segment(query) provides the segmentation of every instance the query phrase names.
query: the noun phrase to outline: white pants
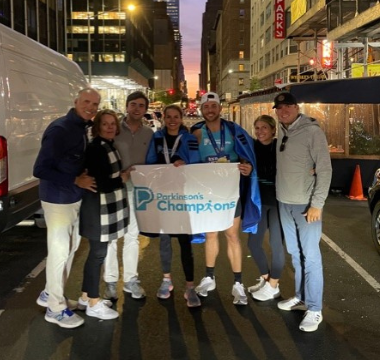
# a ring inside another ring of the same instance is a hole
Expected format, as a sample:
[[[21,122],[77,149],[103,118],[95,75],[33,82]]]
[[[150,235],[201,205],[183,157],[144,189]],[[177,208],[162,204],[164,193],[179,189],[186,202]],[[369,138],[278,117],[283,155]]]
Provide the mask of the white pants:
[[[129,223],[127,231],[124,237],[124,242],[122,255],[123,267],[123,281],[128,282],[134,277],[138,276],[137,270],[139,255],[139,231],[134,208],[134,188],[129,182],[127,194],[129,206]],[[104,262],[104,282],[117,282],[119,279],[119,268],[117,250],[118,241],[116,240],[110,243],[108,247],[107,255]]]
[[[46,282],[45,291],[49,294],[48,303],[49,308],[55,312],[64,310],[67,306],[64,296],[64,288],[70,272],[73,261],[74,255],[80,244],[81,237],[79,235],[79,212],[81,201],[71,204],[55,204],[41,201],[47,227],[47,237],[48,253],[46,267]]]

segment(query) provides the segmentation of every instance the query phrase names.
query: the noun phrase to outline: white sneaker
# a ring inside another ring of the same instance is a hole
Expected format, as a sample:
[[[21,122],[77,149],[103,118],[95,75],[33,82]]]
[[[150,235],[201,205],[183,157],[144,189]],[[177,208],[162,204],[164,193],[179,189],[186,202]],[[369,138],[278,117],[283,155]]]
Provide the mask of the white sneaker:
[[[84,323],[84,319],[67,308],[65,310],[57,312],[53,312],[50,308],[47,308],[45,316],[45,319],[47,322],[54,323],[63,328],[74,328],[78,327]]]
[[[239,283],[240,282],[235,282],[232,289],[232,294],[234,297],[233,304],[238,305],[247,305],[248,301],[245,292],[243,284]]]
[[[307,310],[299,326],[299,329],[306,332],[312,332],[317,330],[320,323],[322,322],[323,318],[321,311],[313,311]]]
[[[199,285],[195,288],[196,293],[200,296],[207,297],[208,295],[208,291],[210,291],[215,290],[216,286],[215,276],[213,280],[211,277],[203,277]]]
[[[292,298],[278,302],[277,305],[279,309],[288,311],[297,310],[302,310],[306,311],[308,309],[307,308],[303,301],[302,301],[296,297],[292,297]]]
[[[259,282],[257,284],[250,287],[248,287],[248,292],[252,293],[257,291],[261,289],[265,285],[266,281],[263,277],[259,277],[261,278],[257,279]]]
[[[275,289],[272,287],[269,282],[266,282],[266,283],[262,288],[257,291],[252,293],[252,298],[257,299],[255,300],[265,301],[274,299],[280,296],[280,291],[278,283]]]
[[[89,300],[83,300],[82,297],[79,297],[78,302],[77,309],[83,311],[85,311],[89,304]],[[112,307],[113,304],[111,300],[105,299],[101,299],[104,303],[106,305],[109,307]]]
[[[119,316],[118,312],[108,307],[104,302],[104,301],[100,300],[97,304],[91,307],[92,306],[87,306],[86,311],[86,315],[89,316],[98,318],[102,320],[108,320],[117,318]]]

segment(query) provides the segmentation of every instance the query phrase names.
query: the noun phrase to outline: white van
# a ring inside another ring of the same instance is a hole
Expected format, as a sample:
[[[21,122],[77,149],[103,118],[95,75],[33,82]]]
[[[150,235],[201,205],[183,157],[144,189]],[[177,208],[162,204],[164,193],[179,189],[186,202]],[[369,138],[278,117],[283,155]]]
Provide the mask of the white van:
[[[74,103],[75,96],[80,89],[88,86],[85,78],[78,65],[62,55],[7,27],[0,24],[0,233],[34,214],[40,207],[38,192],[38,180],[32,176],[33,166],[40,147],[43,131],[50,122],[67,113]]]

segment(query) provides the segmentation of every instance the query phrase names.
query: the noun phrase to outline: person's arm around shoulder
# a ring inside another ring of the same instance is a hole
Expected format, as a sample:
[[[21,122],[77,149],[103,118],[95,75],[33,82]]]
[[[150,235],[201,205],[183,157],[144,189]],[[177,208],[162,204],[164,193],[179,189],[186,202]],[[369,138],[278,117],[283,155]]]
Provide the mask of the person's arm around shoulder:
[[[315,175],[315,186],[312,197],[310,206],[305,215],[308,223],[322,220],[322,212],[325,201],[328,195],[332,174],[331,160],[328,148],[326,137],[321,128],[314,132],[311,143],[311,155],[315,165],[313,177]]]

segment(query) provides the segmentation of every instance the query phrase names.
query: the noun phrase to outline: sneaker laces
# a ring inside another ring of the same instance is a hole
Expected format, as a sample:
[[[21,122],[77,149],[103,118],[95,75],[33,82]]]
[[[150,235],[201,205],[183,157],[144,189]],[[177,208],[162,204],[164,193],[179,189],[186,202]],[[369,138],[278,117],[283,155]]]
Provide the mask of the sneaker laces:
[[[316,321],[318,322],[321,316],[321,313],[316,311],[311,311],[307,310],[305,314],[303,319],[306,321],[312,321],[312,322]]]
[[[236,289],[240,296],[246,296],[245,294],[244,285],[238,282],[235,282],[234,287]]]

